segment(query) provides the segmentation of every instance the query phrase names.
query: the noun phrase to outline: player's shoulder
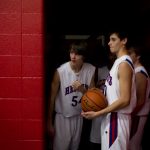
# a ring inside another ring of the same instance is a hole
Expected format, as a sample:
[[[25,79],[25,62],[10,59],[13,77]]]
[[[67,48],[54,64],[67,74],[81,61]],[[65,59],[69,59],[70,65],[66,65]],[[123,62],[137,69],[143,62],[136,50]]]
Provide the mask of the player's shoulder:
[[[95,68],[96,67],[92,64],[87,62],[84,62],[84,66],[87,67]]]
[[[69,69],[69,62],[66,62],[62,64],[57,68],[58,73],[59,72],[63,72],[65,69],[66,71],[68,67]]]
[[[85,71],[92,72],[92,73],[95,72],[96,68],[95,66],[90,63],[84,63],[83,67],[81,68]]]
[[[149,77],[148,73],[144,66],[139,66],[135,68],[135,73],[139,73],[143,74],[146,78],[150,78]]]
[[[109,71],[108,67],[106,66],[101,66],[103,67],[99,67],[98,70],[99,72],[108,71]]]
[[[117,59],[118,64],[119,63],[126,61],[125,62],[133,63],[131,57],[128,55],[124,55],[120,57]]]
[[[134,67],[131,57],[129,55],[125,55],[117,59],[117,62],[119,66],[125,66],[123,67],[127,66],[130,66],[133,70],[134,68]]]
[[[58,67],[58,69],[66,67],[69,63],[70,62],[66,62],[62,64]]]

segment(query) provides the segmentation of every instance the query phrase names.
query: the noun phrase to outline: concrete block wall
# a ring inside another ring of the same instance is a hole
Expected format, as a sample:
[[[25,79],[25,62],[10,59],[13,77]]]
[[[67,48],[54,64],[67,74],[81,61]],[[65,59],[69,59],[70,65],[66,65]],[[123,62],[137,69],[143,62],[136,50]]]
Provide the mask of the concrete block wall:
[[[43,77],[44,73],[43,68],[43,15],[43,0],[1,0],[0,3],[0,150],[43,150],[44,148],[44,114]]]

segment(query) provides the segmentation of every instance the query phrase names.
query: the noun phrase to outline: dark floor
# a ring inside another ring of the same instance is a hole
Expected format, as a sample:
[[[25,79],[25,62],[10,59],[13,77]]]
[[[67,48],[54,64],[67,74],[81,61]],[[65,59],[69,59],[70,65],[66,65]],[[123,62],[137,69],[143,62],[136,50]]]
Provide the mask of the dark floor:
[[[100,146],[98,145],[91,145],[91,143],[89,141],[90,131],[91,125],[91,121],[89,120],[84,120],[83,129],[82,135],[81,137],[81,141],[79,149],[80,150],[86,149],[87,150],[101,150],[97,148]],[[142,143],[142,147],[143,149],[141,150],[148,150],[149,145],[150,141],[150,139],[148,138],[150,134],[150,116],[149,114],[147,122],[145,126],[143,138]]]

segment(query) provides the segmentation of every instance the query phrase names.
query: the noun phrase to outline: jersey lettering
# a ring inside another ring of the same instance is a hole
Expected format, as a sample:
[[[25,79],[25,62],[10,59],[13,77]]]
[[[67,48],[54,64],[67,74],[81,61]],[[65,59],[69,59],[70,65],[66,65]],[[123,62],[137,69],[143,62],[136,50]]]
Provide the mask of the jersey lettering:
[[[71,93],[76,92],[76,90],[74,90],[72,86],[69,86],[65,88],[65,95],[67,95]],[[81,85],[85,87],[84,88],[88,89],[88,85],[87,84],[83,84]]]
[[[111,78],[110,73],[107,77],[107,79],[106,79],[109,85],[111,86],[112,84],[112,76]]]
[[[74,92],[74,91],[72,86],[69,86],[65,88],[65,95],[69,94],[73,92]]]

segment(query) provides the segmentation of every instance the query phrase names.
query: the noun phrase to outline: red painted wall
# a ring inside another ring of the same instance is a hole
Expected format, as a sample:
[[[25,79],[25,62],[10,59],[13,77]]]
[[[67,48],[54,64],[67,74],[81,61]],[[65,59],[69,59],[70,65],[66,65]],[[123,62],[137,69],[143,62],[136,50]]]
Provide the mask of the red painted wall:
[[[43,52],[43,0],[0,0],[0,150],[42,150],[44,149],[43,114],[43,103],[44,99],[43,92]]]

